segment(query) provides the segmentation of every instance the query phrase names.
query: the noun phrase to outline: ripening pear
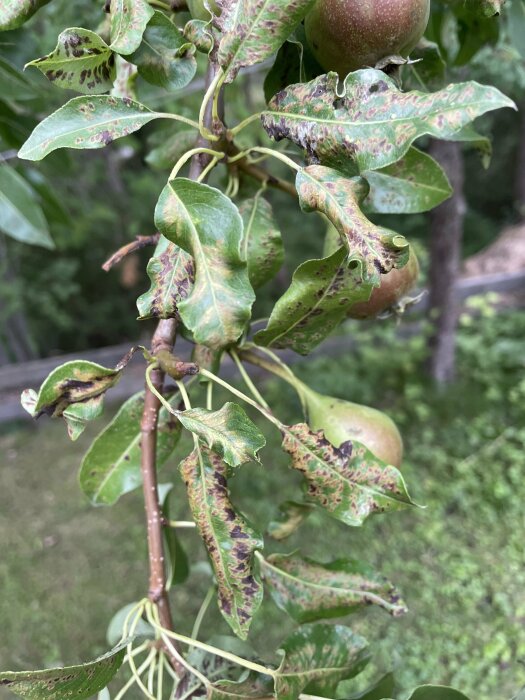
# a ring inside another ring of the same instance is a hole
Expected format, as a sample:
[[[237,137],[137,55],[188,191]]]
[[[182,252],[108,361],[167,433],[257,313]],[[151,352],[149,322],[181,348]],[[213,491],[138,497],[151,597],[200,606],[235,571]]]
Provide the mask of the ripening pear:
[[[366,67],[373,67],[382,59],[392,55],[407,56],[424,34],[430,16],[430,0],[317,0],[305,20],[306,38],[315,58],[326,71],[336,71],[343,79],[349,72]]]

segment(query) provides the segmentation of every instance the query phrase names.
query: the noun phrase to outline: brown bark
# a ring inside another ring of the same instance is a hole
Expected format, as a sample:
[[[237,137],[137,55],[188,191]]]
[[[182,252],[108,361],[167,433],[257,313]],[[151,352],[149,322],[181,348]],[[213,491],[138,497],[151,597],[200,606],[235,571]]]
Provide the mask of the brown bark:
[[[456,331],[458,316],[458,305],[455,299],[455,289],[459,274],[464,217],[466,208],[464,196],[464,162],[460,143],[441,141],[434,141],[430,148],[430,154],[441,164],[448,176],[454,191],[452,197],[432,211],[430,218],[430,261],[429,284],[429,317],[433,324],[433,331],[429,341],[430,354],[427,367],[432,378],[439,384],[451,383],[455,375]]]

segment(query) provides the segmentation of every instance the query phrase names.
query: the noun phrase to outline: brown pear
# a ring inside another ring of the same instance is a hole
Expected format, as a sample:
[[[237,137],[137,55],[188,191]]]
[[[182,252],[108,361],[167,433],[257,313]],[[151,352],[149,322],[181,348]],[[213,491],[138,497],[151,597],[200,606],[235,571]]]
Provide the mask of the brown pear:
[[[315,58],[326,71],[336,71],[343,79],[349,72],[366,67],[374,67],[380,60],[392,55],[407,56],[424,34],[429,19],[430,9],[430,0],[318,0],[305,19],[306,38]]]

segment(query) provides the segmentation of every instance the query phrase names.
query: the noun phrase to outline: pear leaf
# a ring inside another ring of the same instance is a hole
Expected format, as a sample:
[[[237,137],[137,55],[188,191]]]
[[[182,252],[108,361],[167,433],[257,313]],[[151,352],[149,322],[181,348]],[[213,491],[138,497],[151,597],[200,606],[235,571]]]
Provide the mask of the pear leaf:
[[[140,319],[157,318],[161,319],[178,318],[178,304],[190,295],[193,287],[194,269],[193,259],[187,252],[163,236],[161,236],[154,253],[147,266],[147,273],[151,281],[150,289],[137,299],[137,306]]]
[[[348,251],[342,247],[326,258],[307,261],[298,267],[294,273],[290,287],[277,302],[270,316],[267,327],[255,334],[254,339],[258,345],[292,349],[301,354],[306,355],[329,335],[339,324],[345,318],[348,308],[358,301],[367,301],[372,291],[372,284],[363,281],[363,265],[357,258],[348,263]]]
[[[275,603],[298,623],[312,622],[318,620],[346,615],[368,605],[377,605],[396,617],[405,613],[407,609],[393,585],[361,563],[353,560],[340,559],[327,564],[323,564],[295,553],[290,555],[273,554],[269,558],[260,560],[261,574],[264,582],[269,588]]]
[[[375,683],[364,690],[357,693],[354,693],[349,696],[345,694],[345,700],[383,700],[384,698],[393,697],[395,690],[395,681],[394,674],[391,672],[384,676]]]
[[[163,116],[130,99],[103,95],[75,97],[38,124],[20,150],[18,155],[22,159],[37,161],[59,148],[86,149],[96,149],[104,147],[116,139],[126,136],[136,131],[149,122]]]
[[[385,228],[373,224],[361,211],[361,204],[370,191],[366,181],[360,177],[347,178],[332,168],[315,165],[303,169],[297,174],[296,183],[301,208],[305,211],[318,211],[326,215],[339,232],[348,250],[348,260],[357,260],[362,264],[364,281],[379,287],[381,274],[385,274],[394,268],[404,267],[409,258],[409,244],[403,236]]]
[[[0,7],[0,31],[12,30],[21,26],[37,12],[42,7],[47,4],[50,0],[2,0]]]
[[[69,438],[74,442],[82,434],[88,422],[97,418],[102,414],[103,410],[104,394],[102,393],[96,396],[81,402],[71,404],[64,410],[62,415],[66,424]]]
[[[344,169],[349,161],[354,161],[361,172],[383,168],[402,158],[415,140],[425,134],[446,140],[483,113],[503,107],[515,107],[514,103],[495,88],[472,82],[453,84],[432,94],[414,91],[406,93],[400,91],[394,80],[380,70],[366,69],[350,73],[345,80],[343,91],[338,88],[339,76],[333,71],[304,84],[293,85],[276,94],[262,116],[262,123],[268,134],[276,140],[287,138],[305,150],[309,156],[325,165]]]
[[[86,94],[97,94],[106,92],[110,90],[116,77],[115,56],[110,47],[94,32],[82,28],[74,27],[65,30],[59,35],[57,45],[53,52],[43,57],[29,62],[26,67],[33,66],[39,69],[46,77],[50,81],[62,88],[74,90]]]
[[[295,700],[304,691],[308,694],[325,697],[333,697],[337,686],[341,681],[355,676],[365,667],[369,660],[369,652],[366,640],[346,627],[339,625],[314,624],[305,626],[295,632],[282,644],[281,651],[283,659],[275,675],[275,695],[278,700]]]
[[[80,486],[93,505],[112,505],[123,495],[139,487],[142,483],[141,470],[141,433],[140,426],[144,403],[144,394],[141,392],[129,398],[121,407],[113,419],[95,439],[82,460],[79,476]],[[157,438],[157,466],[162,466],[174,450],[179,440],[181,432],[180,422],[162,406],[159,415]],[[180,398],[178,391],[169,401],[171,405],[176,405]]]
[[[19,696],[31,700],[62,700],[68,697],[74,697],[78,700],[84,700],[91,697],[106,686],[116,674],[123,662],[129,640],[125,640],[116,646],[112,650],[93,661],[80,665],[33,671],[11,672],[0,672],[0,686],[9,690]]]
[[[275,221],[271,204],[259,194],[254,197],[243,201],[239,207],[239,212],[244,222],[244,233],[242,245],[243,251],[243,257],[247,260],[249,279],[254,289],[259,288],[275,276],[283,263],[284,251],[280,232]]]
[[[407,700],[470,700],[464,694],[459,691],[449,687],[430,685],[424,685],[415,689]]]
[[[278,520],[274,520],[270,522],[267,529],[270,536],[274,539],[280,541],[286,539],[294,533],[306,519],[310,514],[313,508],[311,504],[302,503],[291,501],[286,501],[279,506],[280,516]]]
[[[248,461],[253,460],[259,461],[257,452],[265,446],[266,442],[263,435],[239,405],[227,401],[218,411],[212,411],[202,408],[189,409],[178,413],[178,417],[183,426],[195,434],[202,440],[231,467],[236,467]]]
[[[260,63],[273,55],[299,24],[316,0],[293,0],[285,3],[278,0],[256,0],[234,3],[222,0],[218,3],[222,10],[220,21],[223,31],[223,36],[219,45],[218,60],[224,71],[226,82],[231,82],[236,76],[240,68]]]
[[[219,456],[203,446],[192,452],[180,465],[181,473],[187,489],[190,506],[194,519],[208,552],[217,582],[219,609],[234,632],[243,639],[247,636],[252,618],[261,603],[263,591],[254,569],[254,551],[263,548],[262,538],[231,503],[227,483],[230,468]]]
[[[126,56],[137,50],[141,43],[144,32],[149,21],[154,16],[154,11],[146,0],[111,0],[110,7],[110,19],[111,49],[117,53]]]
[[[213,349],[220,349],[232,344],[240,337],[250,316],[254,293],[249,281],[247,266],[241,254],[241,244],[243,233],[242,220],[236,207],[225,195],[215,188],[183,178],[178,178],[168,183],[162,192],[156,208],[155,219],[158,230],[167,238],[182,248],[193,257],[195,268],[194,286],[190,294],[178,304],[178,310],[183,323],[193,334],[195,341]]]
[[[407,491],[403,477],[397,469],[384,463],[373,455],[366,447],[356,441],[343,443],[339,448],[334,447],[324,436],[323,431],[313,432],[303,423],[283,428],[283,448],[292,458],[291,467],[302,473],[308,483],[307,496],[309,500],[324,508],[329,515],[351,526],[360,526],[368,516],[375,513],[397,510],[414,504]]]

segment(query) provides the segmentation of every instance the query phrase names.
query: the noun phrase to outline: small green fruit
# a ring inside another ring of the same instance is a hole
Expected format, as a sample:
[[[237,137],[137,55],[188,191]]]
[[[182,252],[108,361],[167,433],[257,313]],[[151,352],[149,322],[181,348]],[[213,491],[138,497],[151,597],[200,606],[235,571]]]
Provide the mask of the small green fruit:
[[[318,0],[305,19],[306,38],[315,58],[325,70],[338,72],[343,79],[349,72],[366,67],[373,67],[383,58],[393,55],[407,56],[424,34],[429,19],[430,9],[430,0]]]

